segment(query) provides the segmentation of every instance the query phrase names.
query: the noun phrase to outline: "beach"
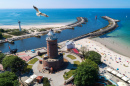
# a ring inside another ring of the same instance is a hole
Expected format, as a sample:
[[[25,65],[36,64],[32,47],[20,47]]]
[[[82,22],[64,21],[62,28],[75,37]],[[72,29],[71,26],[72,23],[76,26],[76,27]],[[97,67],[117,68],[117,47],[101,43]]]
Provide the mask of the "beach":
[[[41,25],[22,25],[21,28],[24,29],[34,29],[32,28],[37,29],[46,28],[44,29],[48,28],[52,28],[61,27],[67,25],[69,23],[55,23],[57,24],[53,24]],[[19,29],[19,26],[17,25],[3,25],[1,26],[0,27],[0,28],[5,29]]]
[[[115,71],[118,67],[119,69],[119,73],[124,74],[126,75],[124,76],[130,77],[130,58],[126,56],[124,56],[113,51],[107,48],[107,46],[105,46],[102,44],[96,41],[86,38],[85,38],[83,39],[82,39],[75,41],[75,44],[76,48],[80,49],[80,48],[84,46],[88,48],[86,49],[90,51],[95,51],[97,52],[102,56],[101,61],[111,67],[115,69]]]
[[[111,38],[105,38],[95,37],[97,38],[92,38],[92,40],[99,42],[108,48],[122,55],[126,56],[130,58],[130,53],[129,50],[130,52],[130,47],[129,47],[126,45],[120,43],[115,40],[114,40]]]

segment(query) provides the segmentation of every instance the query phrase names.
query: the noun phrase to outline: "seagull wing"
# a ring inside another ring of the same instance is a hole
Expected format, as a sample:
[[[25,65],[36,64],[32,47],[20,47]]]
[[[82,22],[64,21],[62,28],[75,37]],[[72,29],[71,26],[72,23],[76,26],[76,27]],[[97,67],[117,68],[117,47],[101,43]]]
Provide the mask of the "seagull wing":
[[[35,6],[32,7],[38,12],[40,12],[38,8]]]
[[[43,13],[40,13],[41,16],[49,17],[49,16]]]

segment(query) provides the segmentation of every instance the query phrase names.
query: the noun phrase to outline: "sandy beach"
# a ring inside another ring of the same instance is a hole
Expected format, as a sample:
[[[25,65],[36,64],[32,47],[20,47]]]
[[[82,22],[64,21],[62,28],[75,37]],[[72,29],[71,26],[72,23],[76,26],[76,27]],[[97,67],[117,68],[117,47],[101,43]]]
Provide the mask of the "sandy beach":
[[[97,38],[92,38],[92,40],[99,42],[105,46],[106,44],[106,47],[122,55],[126,56],[130,58],[130,53],[129,50],[130,52],[130,47],[127,46],[117,42],[117,41],[112,40],[114,39],[109,38],[105,38],[95,37]]]
[[[124,74],[128,77],[130,77],[130,58],[126,56],[124,56],[113,51],[107,48],[107,45],[106,47],[102,44],[100,43],[87,38],[82,39],[77,41],[75,41],[76,48],[80,49],[80,48],[84,46],[87,47],[87,48],[90,52],[92,50],[98,52],[100,55],[101,53],[102,59],[101,58],[102,62],[106,63],[108,65],[116,70],[118,68],[120,69],[118,71],[122,74]],[[125,65],[128,67],[123,66]]]
[[[37,29],[44,28],[55,28],[64,26],[68,24],[69,23],[56,23],[58,24],[54,24],[40,25],[22,25],[21,28],[25,29],[29,29],[34,28],[34,29],[39,28]],[[18,29],[20,27],[18,25],[3,25],[1,26],[0,27],[0,28],[5,29]]]

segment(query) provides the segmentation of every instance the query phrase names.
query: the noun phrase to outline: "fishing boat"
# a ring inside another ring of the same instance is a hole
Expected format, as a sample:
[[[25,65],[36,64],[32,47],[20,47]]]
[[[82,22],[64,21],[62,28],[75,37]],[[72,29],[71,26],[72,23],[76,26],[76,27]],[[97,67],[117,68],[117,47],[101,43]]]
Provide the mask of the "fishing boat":
[[[14,54],[18,52],[16,51],[19,49],[11,49],[10,52],[10,54]]]
[[[17,48],[13,49],[10,48],[9,43],[8,45],[10,52],[10,54],[14,54],[17,53],[18,48],[17,50]]]
[[[35,37],[39,38],[42,37],[37,34],[35,36]]]
[[[97,16],[95,16],[95,20],[97,20]]]
[[[12,40],[8,40],[9,43],[14,44],[14,41]]]

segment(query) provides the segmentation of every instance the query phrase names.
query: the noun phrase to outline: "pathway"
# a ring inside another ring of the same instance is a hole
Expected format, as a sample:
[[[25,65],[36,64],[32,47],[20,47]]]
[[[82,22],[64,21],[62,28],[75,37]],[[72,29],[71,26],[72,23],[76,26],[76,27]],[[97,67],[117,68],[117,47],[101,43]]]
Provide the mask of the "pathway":
[[[70,53],[66,53],[64,56],[65,59],[67,59],[70,62],[69,65],[67,66],[67,68],[61,71],[54,74],[40,73],[38,69],[38,64],[39,64],[39,61],[38,61],[33,65],[32,69],[33,69],[34,74],[36,74],[37,76],[44,76],[44,77],[48,77],[49,80],[51,78],[52,81],[50,81],[51,86],[63,86],[64,83],[64,78],[63,78],[64,72],[68,72],[71,69],[75,67],[73,66],[73,61],[80,61],[81,62],[82,61],[78,56],[74,55],[76,58],[75,60],[73,60],[67,57],[68,54],[70,54]],[[36,58],[41,59],[40,57],[37,56]],[[41,84],[38,85],[38,86],[41,86]],[[73,55],[73,54],[72,54]],[[37,85],[36,85],[37,86]]]

